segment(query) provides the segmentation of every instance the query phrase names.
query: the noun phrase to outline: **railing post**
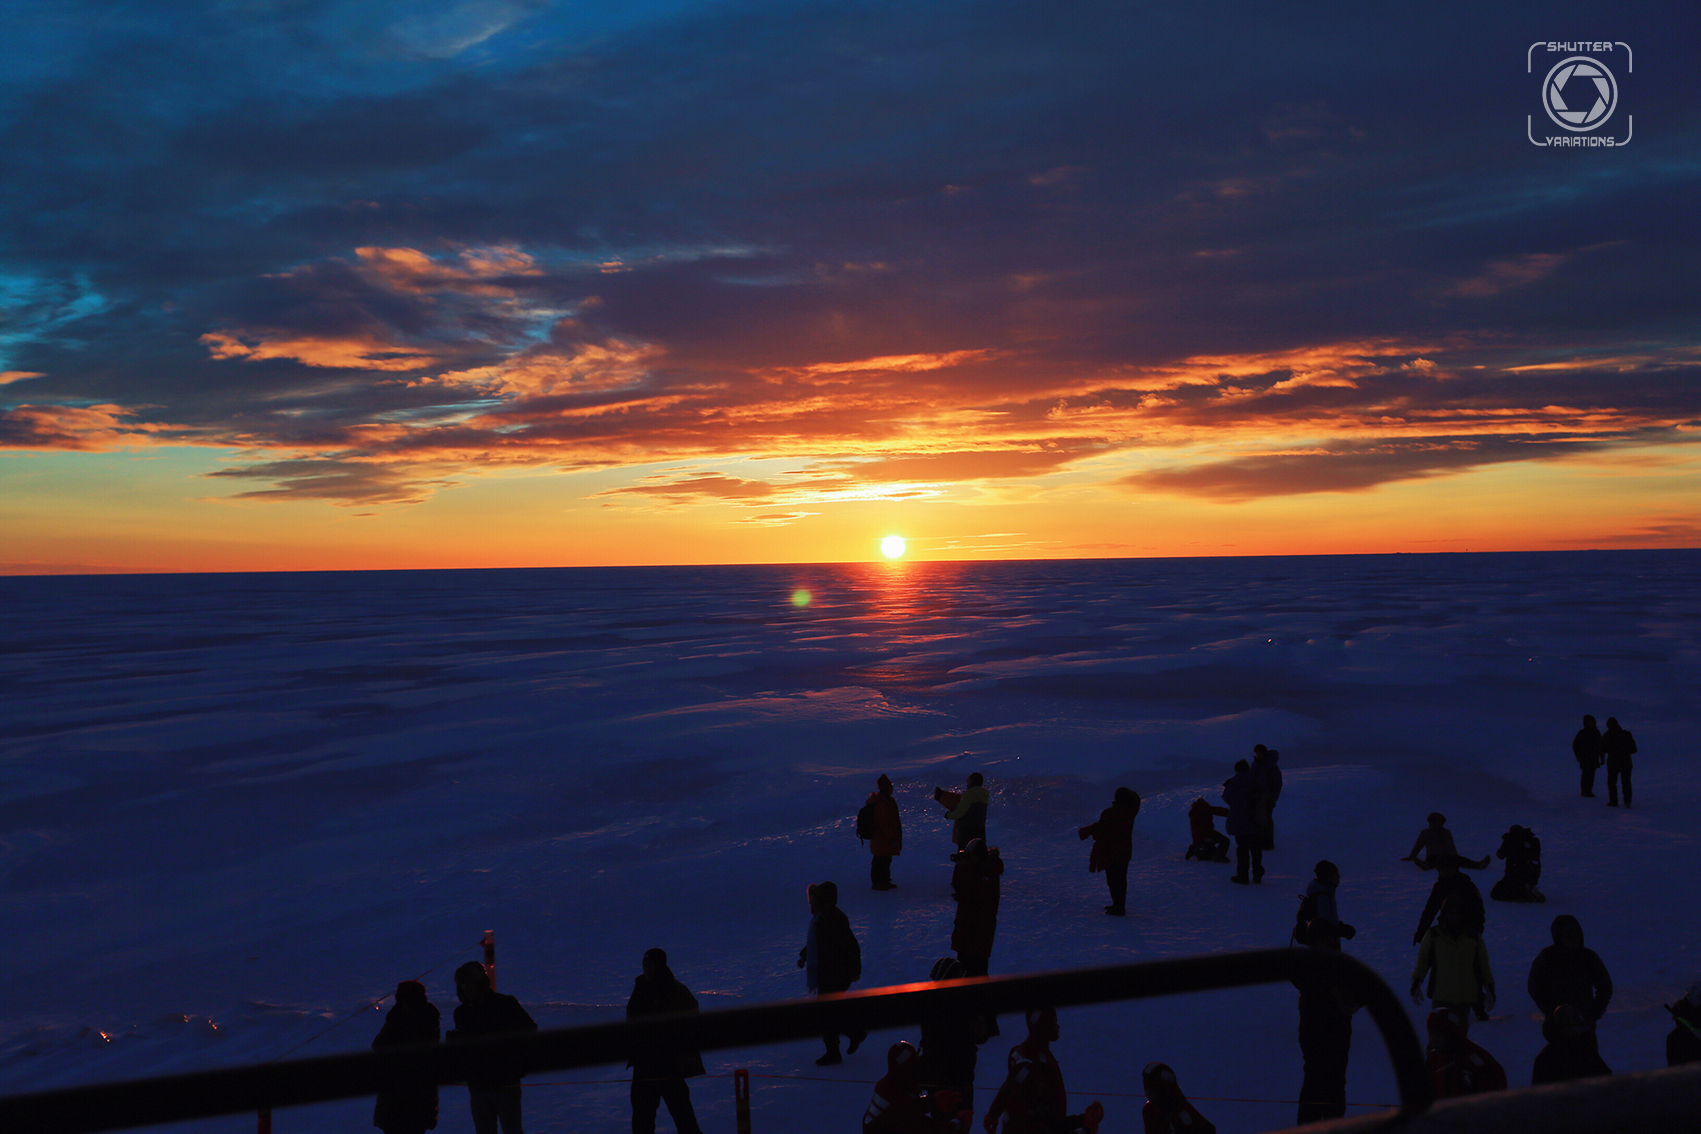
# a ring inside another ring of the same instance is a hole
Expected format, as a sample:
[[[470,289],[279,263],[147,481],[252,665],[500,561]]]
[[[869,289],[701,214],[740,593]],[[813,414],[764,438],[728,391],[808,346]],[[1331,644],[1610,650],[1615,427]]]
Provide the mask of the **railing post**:
[[[734,1075],[736,1126],[736,1134],[751,1134],[750,1093],[749,1073],[747,1069],[736,1069]]]
[[[495,970],[495,952],[494,931],[486,929],[480,943],[483,949],[483,965],[492,990],[496,989]]]

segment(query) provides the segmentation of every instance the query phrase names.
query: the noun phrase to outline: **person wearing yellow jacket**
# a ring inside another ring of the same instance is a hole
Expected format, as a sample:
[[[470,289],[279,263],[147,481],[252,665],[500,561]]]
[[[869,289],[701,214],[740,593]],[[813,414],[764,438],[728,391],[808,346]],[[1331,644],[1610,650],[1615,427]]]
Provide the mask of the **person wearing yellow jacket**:
[[[1421,1003],[1423,977],[1430,976],[1428,990],[1433,1009],[1452,1009],[1464,1020],[1474,1011],[1480,1019],[1486,1019],[1495,1002],[1495,987],[1486,947],[1481,936],[1469,923],[1462,904],[1449,899],[1443,905],[1436,924],[1427,931],[1422,940],[1412,978],[1411,993],[1414,1002]]]

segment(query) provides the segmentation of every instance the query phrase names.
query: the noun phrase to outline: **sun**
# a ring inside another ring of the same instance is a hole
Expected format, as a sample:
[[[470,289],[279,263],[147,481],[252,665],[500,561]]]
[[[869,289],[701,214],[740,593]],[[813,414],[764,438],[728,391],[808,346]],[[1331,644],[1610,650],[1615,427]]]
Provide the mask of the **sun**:
[[[906,550],[906,542],[904,538],[894,535],[884,537],[880,545],[882,553],[888,558],[895,559],[902,557]]]

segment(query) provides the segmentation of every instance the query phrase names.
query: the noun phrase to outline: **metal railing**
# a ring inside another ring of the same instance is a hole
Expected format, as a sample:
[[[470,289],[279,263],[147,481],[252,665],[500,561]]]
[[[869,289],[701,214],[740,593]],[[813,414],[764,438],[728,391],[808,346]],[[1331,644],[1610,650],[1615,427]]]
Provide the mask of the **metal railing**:
[[[829,1031],[875,1030],[917,1024],[922,1020],[1147,998],[1295,980],[1338,982],[1361,999],[1384,1039],[1396,1075],[1402,1116],[1421,1115],[1432,1102],[1423,1051],[1402,1003],[1376,973],[1358,960],[1332,951],[1284,948],[1043,973],[912,984],[695,1014],[663,1016],[454,1043],[331,1056],[71,1088],[0,1098],[0,1130],[10,1134],[79,1134],[278,1108],[374,1094],[401,1076],[456,1083],[488,1066],[516,1066],[534,1072],[623,1063],[634,1053],[661,1046],[715,1050],[819,1037]]]

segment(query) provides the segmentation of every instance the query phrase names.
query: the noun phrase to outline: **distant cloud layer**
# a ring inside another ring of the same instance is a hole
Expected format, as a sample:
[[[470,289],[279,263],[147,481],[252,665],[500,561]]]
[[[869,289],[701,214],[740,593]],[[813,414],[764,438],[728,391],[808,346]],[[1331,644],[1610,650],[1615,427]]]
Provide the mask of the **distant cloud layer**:
[[[65,5],[0,46],[0,144],[12,169],[0,189],[0,448],[86,452],[187,443],[237,454],[212,482],[244,499],[403,506],[501,467],[630,471],[598,500],[624,506],[753,505],[752,525],[784,525],[847,496],[931,496],[961,485],[1074,476],[1107,491],[1229,501],[1364,489],[1495,465],[1694,444],[1701,421],[1698,109],[1693,51],[1664,52],[1682,8],[1612,17],[1616,35],[1647,46],[1623,92],[1638,114],[1636,144],[1619,151],[1537,151],[1525,139],[1524,45],[1571,28],[1587,11],[1534,6],[1312,16],[1211,5],[1147,14],[1123,4],[647,3],[617,13],[521,0],[440,0],[400,8],[329,0],[307,4]],[[714,464],[770,461],[759,480]]]

